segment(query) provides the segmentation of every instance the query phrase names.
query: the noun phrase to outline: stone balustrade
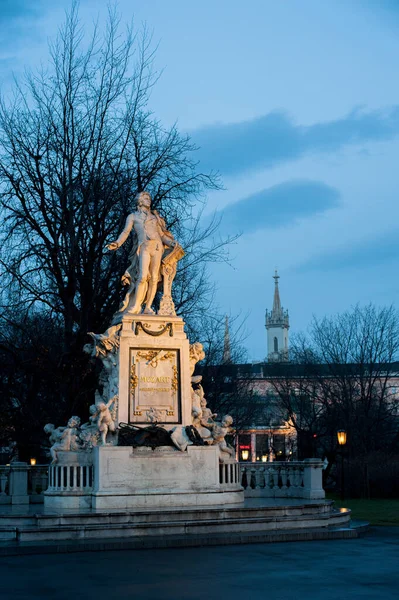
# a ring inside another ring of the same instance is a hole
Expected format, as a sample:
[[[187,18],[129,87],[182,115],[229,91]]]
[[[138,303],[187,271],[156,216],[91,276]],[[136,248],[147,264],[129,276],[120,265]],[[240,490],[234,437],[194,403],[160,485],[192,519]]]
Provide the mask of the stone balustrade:
[[[322,471],[323,463],[318,459],[307,459],[303,461],[262,463],[238,463],[231,461],[219,465],[219,482],[222,488],[226,489],[236,486],[240,480],[247,497],[293,498],[316,499],[324,498],[325,494],[322,485]],[[92,492],[94,477],[92,464],[82,464],[82,460],[70,460],[68,464],[42,465],[30,466],[26,463],[15,463],[5,466],[0,466],[0,504],[20,504],[39,503],[43,502],[43,492],[55,493],[65,491],[84,495]]]
[[[227,488],[230,486],[235,487],[239,484],[240,480],[240,465],[236,461],[232,460],[219,465],[219,481],[220,485]]]
[[[47,492],[61,492],[66,491],[88,493],[92,490],[93,484],[93,465],[81,465],[77,464],[61,465],[54,464],[56,465],[50,465],[49,470]]]
[[[31,466],[24,462],[15,462],[5,466],[0,466],[0,504],[10,504],[15,505],[20,504],[25,505],[31,503],[43,503],[43,492],[47,489],[48,483],[48,465],[41,465]]]
[[[255,463],[241,463],[241,483],[244,488],[246,497],[294,498],[318,499],[326,497],[322,485],[322,474],[323,462],[318,459],[306,459],[303,461],[287,462]]]

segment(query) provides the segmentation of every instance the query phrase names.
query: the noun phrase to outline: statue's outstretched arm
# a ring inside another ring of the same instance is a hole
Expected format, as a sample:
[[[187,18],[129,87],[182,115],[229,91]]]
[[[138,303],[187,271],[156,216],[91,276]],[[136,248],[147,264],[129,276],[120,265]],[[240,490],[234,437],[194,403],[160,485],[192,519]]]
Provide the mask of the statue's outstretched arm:
[[[116,241],[111,243],[107,245],[107,249],[112,251],[117,249],[118,248],[123,245],[123,244],[126,240],[133,226],[134,221],[134,217],[133,214],[129,214],[126,220],[125,226],[123,230]]]

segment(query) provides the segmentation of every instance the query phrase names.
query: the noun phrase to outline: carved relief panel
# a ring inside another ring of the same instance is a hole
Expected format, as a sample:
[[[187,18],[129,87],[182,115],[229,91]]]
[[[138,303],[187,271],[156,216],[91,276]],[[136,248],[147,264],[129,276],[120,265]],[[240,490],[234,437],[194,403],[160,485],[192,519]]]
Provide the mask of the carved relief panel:
[[[164,423],[177,424],[181,422],[180,360],[180,351],[176,349],[148,349],[130,348],[130,355],[129,359],[130,369],[129,402],[129,423]]]

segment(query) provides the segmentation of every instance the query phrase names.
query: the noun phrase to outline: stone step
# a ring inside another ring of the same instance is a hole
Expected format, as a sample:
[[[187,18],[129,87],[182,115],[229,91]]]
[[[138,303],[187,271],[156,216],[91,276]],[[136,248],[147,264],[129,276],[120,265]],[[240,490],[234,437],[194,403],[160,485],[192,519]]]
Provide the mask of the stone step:
[[[33,526],[46,527],[65,525],[80,525],[97,524],[105,526],[116,524],[160,523],[166,521],[206,521],[210,520],[219,521],[237,518],[260,518],[297,516],[329,514],[333,511],[333,501],[322,501],[318,503],[306,504],[252,507],[240,506],[206,507],[197,508],[189,507],[164,509],[160,510],[152,509],[141,509],[118,511],[96,511],[86,510],[58,513],[40,513],[23,516],[22,514],[8,514],[0,515],[0,528],[5,523],[17,527]]]
[[[350,520],[350,510],[345,511],[341,510],[323,514],[284,515],[276,516],[265,515],[251,516],[244,512],[236,516],[226,515],[221,519],[194,519],[179,520],[165,519],[157,522],[99,523],[86,521],[78,524],[68,521],[67,515],[63,516],[63,523],[51,524],[41,521],[40,525],[3,528],[0,532],[1,540],[14,539],[22,542],[35,541],[68,540],[105,538],[189,535],[206,535],[268,531],[291,529],[319,528],[343,525]]]
[[[14,541],[0,543],[0,556],[65,553],[76,552],[147,549],[164,548],[210,546],[240,544],[266,543],[341,539],[350,539],[357,538],[358,534],[355,528],[343,527],[325,528],[306,528],[269,531],[231,532],[225,534],[187,535],[155,536],[120,538],[71,540],[61,541],[26,542]]]

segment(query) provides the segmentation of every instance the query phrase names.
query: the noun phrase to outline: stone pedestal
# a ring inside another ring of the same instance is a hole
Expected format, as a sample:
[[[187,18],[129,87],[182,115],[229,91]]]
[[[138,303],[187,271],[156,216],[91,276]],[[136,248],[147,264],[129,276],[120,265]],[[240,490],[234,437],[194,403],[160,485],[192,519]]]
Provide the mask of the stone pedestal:
[[[11,503],[14,505],[25,505],[29,504],[29,499],[27,485],[27,462],[15,462],[10,464],[10,489],[9,494],[11,497]]]
[[[181,424],[191,425],[191,392],[189,354],[189,342],[184,331],[184,322],[180,317],[136,315],[123,318],[119,350],[119,399],[118,418],[119,422],[136,424],[142,426],[155,422],[169,426]]]
[[[242,503],[244,498],[240,480],[239,465],[224,452],[224,465],[220,464],[220,445],[184,445],[184,451],[173,446],[160,446],[153,449],[143,446],[135,448],[114,445],[117,440],[111,429],[106,444],[77,452],[58,452],[58,463],[50,467],[50,482],[45,497],[45,506],[55,508],[77,508],[89,506],[95,509],[117,509],[204,506]],[[184,331],[184,321],[178,316],[134,315],[123,317],[121,327],[112,326],[99,342],[103,353],[103,394],[117,406],[114,417],[116,426],[123,423],[143,428],[154,423],[169,432],[177,428],[176,434],[188,438],[184,428],[192,425],[193,392],[191,385],[191,377],[194,366],[201,353],[195,354]]]
[[[304,466],[303,497],[310,499],[322,499],[326,496],[322,485],[322,472],[323,464],[321,460],[316,458],[310,458],[303,461]]]
[[[243,493],[238,477],[228,484],[221,485],[219,470],[219,448],[215,446],[203,447],[189,446],[185,452],[169,447],[160,447],[153,450],[149,448],[111,447],[98,447],[94,449],[94,484],[92,496],[92,507],[98,509],[127,508],[143,508],[195,506],[242,503]]]

